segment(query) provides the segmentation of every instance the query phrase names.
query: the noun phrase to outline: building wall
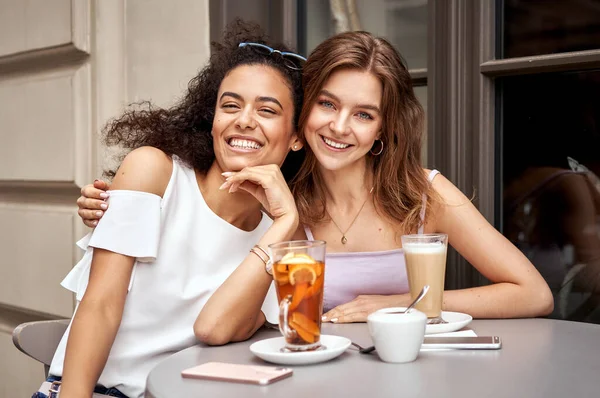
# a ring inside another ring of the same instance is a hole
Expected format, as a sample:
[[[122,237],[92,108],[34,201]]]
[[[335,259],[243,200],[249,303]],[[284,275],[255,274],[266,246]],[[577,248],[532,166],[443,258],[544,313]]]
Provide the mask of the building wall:
[[[88,232],[77,216],[76,200],[81,187],[99,177],[107,151],[99,144],[98,133],[107,120],[119,114],[127,103],[148,99],[159,105],[170,105],[183,93],[188,81],[209,58],[209,23],[208,0],[180,0],[173,2],[158,0],[0,0],[0,359],[0,397],[30,396],[43,379],[43,366],[20,353],[12,344],[11,332],[19,323],[32,320],[70,317],[74,306],[73,295],[58,284],[82,254],[73,243]]]

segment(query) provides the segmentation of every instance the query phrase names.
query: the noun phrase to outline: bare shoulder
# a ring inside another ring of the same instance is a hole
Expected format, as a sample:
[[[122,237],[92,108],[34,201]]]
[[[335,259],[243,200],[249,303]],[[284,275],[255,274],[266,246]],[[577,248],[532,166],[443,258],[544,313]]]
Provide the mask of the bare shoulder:
[[[162,197],[171,177],[173,166],[173,162],[170,156],[159,149],[145,145],[130,152],[125,158],[119,168],[111,185],[111,190],[128,190],[146,192],[158,195]]]
[[[442,201],[445,205],[456,206],[471,202],[469,198],[449,180],[445,176],[440,173],[438,173],[432,181],[432,185]]]
[[[426,225],[426,231],[445,232],[449,234],[455,235],[457,230],[465,226],[481,225],[486,224],[486,221],[476,208],[471,198],[467,197],[460,189],[442,174],[437,174],[432,183],[433,189],[437,192],[438,198],[434,203],[433,217],[428,219]]]

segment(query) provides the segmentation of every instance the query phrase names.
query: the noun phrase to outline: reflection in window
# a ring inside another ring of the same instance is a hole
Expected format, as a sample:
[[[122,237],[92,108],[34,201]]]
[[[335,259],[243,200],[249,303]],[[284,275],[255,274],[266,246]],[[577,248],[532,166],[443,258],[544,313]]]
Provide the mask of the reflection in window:
[[[561,73],[505,78],[499,82],[502,91],[503,127],[502,135],[503,147],[502,161],[503,183],[503,232],[534,264],[549,284],[555,296],[555,308],[553,316],[557,318],[600,323],[600,177],[600,71]]]
[[[504,30],[503,34],[504,42],[500,57],[505,58],[517,57],[596,49],[600,49],[600,0],[547,0],[543,1],[521,0],[496,0],[503,3],[504,21]]]
[[[353,30],[366,30],[378,36],[386,37],[402,54],[410,69],[417,69],[426,68],[427,64],[427,0],[355,0],[351,1],[339,0],[304,0],[306,14],[304,18],[306,26],[300,28],[305,34],[305,43],[300,43],[300,48],[303,53],[308,54],[322,41],[336,33],[336,28],[353,27],[358,23],[359,28]],[[347,4],[351,4],[352,10],[348,9]],[[332,14],[333,9],[337,15]]]

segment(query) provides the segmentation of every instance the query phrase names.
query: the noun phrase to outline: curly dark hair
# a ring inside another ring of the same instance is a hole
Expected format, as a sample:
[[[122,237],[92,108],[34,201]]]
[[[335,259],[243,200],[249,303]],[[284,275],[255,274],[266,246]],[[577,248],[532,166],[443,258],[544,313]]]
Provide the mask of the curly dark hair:
[[[293,51],[286,45],[274,42],[265,34],[258,24],[236,19],[226,27],[221,42],[211,42],[212,53],[208,64],[189,82],[187,92],[179,102],[169,109],[165,109],[153,106],[149,101],[134,103],[119,117],[108,123],[104,130],[103,142],[108,146],[120,146],[127,153],[119,155],[123,158],[129,151],[144,146],[151,146],[160,149],[169,155],[176,155],[189,165],[201,172],[206,173],[215,159],[211,132],[219,88],[222,81],[231,70],[242,65],[266,65],[278,70],[286,79],[292,92],[294,104],[294,126],[297,126],[303,99],[303,92],[301,82],[301,72],[293,70],[285,66],[283,58],[276,54],[268,55],[261,54],[247,47],[238,48],[240,42],[252,42],[261,43],[282,51]],[[283,164],[288,181],[295,175],[300,163],[297,154],[290,156],[292,166],[288,160]],[[115,175],[114,169],[104,172],[109,178]]]

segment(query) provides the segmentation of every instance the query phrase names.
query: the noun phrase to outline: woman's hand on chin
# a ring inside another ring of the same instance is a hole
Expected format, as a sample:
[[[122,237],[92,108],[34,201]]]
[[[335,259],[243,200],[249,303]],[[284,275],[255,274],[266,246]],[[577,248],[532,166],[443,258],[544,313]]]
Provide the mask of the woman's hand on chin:
[[[298,214],[293,196],[281,172],[280,168],[276,165],[265,165],[261,166],[247,167],[238,172],[226,172],[222,174],[226,177],[226,182],[219,188],[223,190],[227,189],[232,193],[240,190],[248,192],[256,198],[273,218],[275,222],[280,221],[288,221],[297,226],[298,218]]]

